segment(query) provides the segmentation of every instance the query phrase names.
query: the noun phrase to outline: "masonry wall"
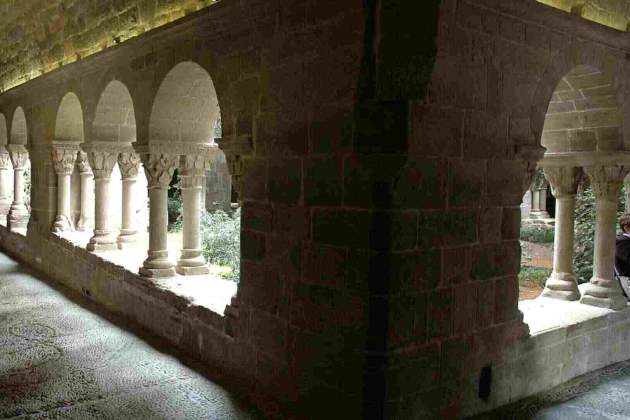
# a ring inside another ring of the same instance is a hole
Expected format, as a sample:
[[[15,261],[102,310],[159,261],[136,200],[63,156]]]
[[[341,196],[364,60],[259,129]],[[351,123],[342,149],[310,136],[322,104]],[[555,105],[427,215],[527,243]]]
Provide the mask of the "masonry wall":
[[[67,1],[32,0],[28,1],[5,1],[0,4],[0,68],[0,92],[28,80],[117,44],[154,28],[173,21],[212,4],[216,0],[181,0],[175,1],[153,0],[97,0],[89,1],[81,0]]]
[[[628,26],[628,19],[630,15],[630,3],[626,0],[537,0],[543,3],[564,11],[578,15],[590,20],[609,26],[619,30],[626,31]]]
[[[511,373],[504,360],[529,334],[517,305],[518,293],[520,202],[543,150],[539,143],[550,98],[563,76],[578,65],[590,65],[609,75],[613,86],[624,85],[626,35],[531,1],[453,0],[394,3],[326,0],[300,1],[225,0],[187,18],[24,84],[0,96],[0,110],[8,120],[9,141],[15,141],[11,122],[18,106],[25,108],[33,173],[33,209],[26,242],[3,234],[3,246],[76,290],[86,289],[96,301],[155,331],[229,376],[270,415],[289,412],[296,417],[324,417],[335,406],[339,417],[432,418],[455,417],[489,409],[505,400],[478,401],[477,383],[483,366]],[[152,102],[167,72],[182,61],[195,61],[212,77],[221,111],[223,149],[242,204],[242,270],[238,293],[221,318],[187,305],[185,301],[158,291],[147,282],[48,234],[56,210],[56,183],[49,150],[58,103],[69,90],[76,93],[83,107],[86,141],[90,141],[96,103],[106,85],[115,79],[127,85],[135,107],[138,144],[151,148],[150,121]]]

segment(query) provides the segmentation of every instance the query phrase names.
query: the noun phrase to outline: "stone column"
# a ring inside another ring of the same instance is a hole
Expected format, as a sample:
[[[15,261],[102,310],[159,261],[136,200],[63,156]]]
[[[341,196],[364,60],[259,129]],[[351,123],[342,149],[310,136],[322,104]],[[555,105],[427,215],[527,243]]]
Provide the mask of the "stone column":
[[[560,167],[558,168],[544,168],[544,172],[551,185],[553,195],[556,199],[556,214],[554,242],[553,271],[546,283],[542,296],[571,301],[580,299],[580,295],[573,269],[574,237],[574,223],[575,199],[582,169],[573,167]]]
[[[139,271],[140,275],[151,278],[162,277],[170,277],[175,275],[175,271],[171,262],[168,258],[167,239],[168,220],[167,197],[169,185],[178,163],[178,156],[164,153],[149,153],[141,155],[148,184],[150,209],[149,242],[148,256]]]
[[[28,222],[29,214],[24,202],[24,174],[29,157],[28,152],[24,145],[8,145],[10,158],[13,165],[14,173],[14,196],[8,216],[8,228],[12,231],[21,228],[26,228]]]
[[[111,174],[119,153],[112,150],[103,150],[98,148],[98,146],[88,144],[85,148],[87,153],[89,162],[94,175],[95,185],[95,224],[94,233],[86,248],[91,251],[103,251],[116,249],[116,244],[110,227],[109,202]]]
[[[5,220],[9,211],[12,201],[9,185],[8,171],[11,169],[11,162],[9,154],[5,146],[0,146],[0,217],[5,218]]]
[[[582,303],[616,310],[626,308],[626,300],[618,283],[614,278],[615,235],[617,222],[616,215],[619,194],[625,175],[630,171],[630,167],[618,166],[594,166],[584,168],[591,180],[591,184],[596,198],[596,222],[593,276],[585,290],[581,300]]]
[[[544,187],[539,190],[539,209],[541,213],[542,217],[549,218],[549,214],[548,214],[546,205],[547,203],[547,187]]]
[[[52,232],[65,232],[74,230],[74,225],[71,215],[71,178],[75,165],[78,149],[76,145],[64,143],[57,143],[55,142],[51,153],[54,169],[57,176],[57,214],[52,227]]]
[[[540,191],[537,189],[533,190],[532,190],[531,213],[535,213],[539,212],[540,208]]]
[[[203,199],[202,194],[206,168],[208,164],[208,158],[202,155],[186,155],[181,158],[180,166],[181,172],[183,208],[183,245],[180,258],[177,263],[176,272],[182,275],[200,275],[209,273],[209,269],[202,254],[201,233],[200,219],[202,208]]]
[[[80,217],[77,226],[77,230],[82,231],[86,231],[93,228],[94,218],[94,183],[93,174],[88,159],[87,155],[84,151],[79,151],[77,159],[77,164],[80,175]]]
[[[135,190],[140,160],[138,156],[134,151],[120,153],[118,160],[119,167],[121,172],[122,184],[122,217],[120,234],[117,239],[117,244],[119,249],[127,248],[131,245],[136,242],[137,232],[135,220],[136,205],[135,194]]]

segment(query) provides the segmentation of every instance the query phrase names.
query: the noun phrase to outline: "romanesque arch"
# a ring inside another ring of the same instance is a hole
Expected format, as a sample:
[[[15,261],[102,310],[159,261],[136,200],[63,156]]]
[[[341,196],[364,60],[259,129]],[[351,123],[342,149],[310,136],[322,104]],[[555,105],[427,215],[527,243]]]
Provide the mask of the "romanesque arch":
[[[57,177],[57,212],[52,228],[53,232],[65,232],[74,230],[76,223],[77,216],[80,216],[80,210],[77,205],[80,199],[80,192],[78,173],[74,177],[79,143],[84,142],[84,122],[82,106],[76,94],[70,92],[63,97],[57,109],[55,120],[53,143],[51,151],[52,155],[53,167]]]
[[[181,254],[177,261],[176,271],[183,275],[202,275],[210,273],[201,249],[200,211],[205,201],[202,194],[207,171],[218,156],[224,158],[220,161],[225,165],[225,159],[214,140],[216,126],[220,111],[217,94],[211,76],[197,63],[187,61],[175,65],[164,77],[154,99],[150,116],[148,150],[145,167],[149,181],[149,189],[151,205],[151,243],[148,257],[141,272],[149,277],[174,274],[173,264],[168,260],[166,215],[167,189],[175,170],[179,171],[182,188],[182,216],[183,234]]]

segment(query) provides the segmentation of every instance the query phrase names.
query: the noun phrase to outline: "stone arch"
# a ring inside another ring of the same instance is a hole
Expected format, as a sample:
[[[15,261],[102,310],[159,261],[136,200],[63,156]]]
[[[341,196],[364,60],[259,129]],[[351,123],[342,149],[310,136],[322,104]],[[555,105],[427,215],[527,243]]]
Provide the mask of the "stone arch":
[[[10,131],[10,139],[9,143],[14,144],[21,144],[25,145],[28,144],[28,131],[26,117],[24,111],[20,105],[14,111]]]
[[[540,82],[535,93],[530,115],[532,131],[537,141],[540,141],[549,105],[554,93],[565,77],[573,70],[579,67],[587,67],[596,69],[602,73],[615,93],[618,107],[623,109],[625,102],[623,92],[624,79],[618,64],[622,59],[595,45],[587,44],[581,44],[576,42],[554,57],[550,65],[541,77]]]
[[[103,90],[96,106],[92,126],[92,139],[89,141],[104,141],[120,143],[132,143],[136,141],[136,124],[134,103],[130,93],[126,85],[120,81],[116,80],[111,80]]]
[[[541,145],[547,149],[547,153],[605,151],[622,149],[622,113],[618,103],[615,86],[611,77],[595,67],[588,65],[578,65],[565,74],[560,80],[551,97],[545,117],[541,138]]]
[[[58,106],[56,116],[54,130],[54,141],[82,142],[84,139],[84,124],[82,106],[76,94],[70,92],[65,95]]]
[[[162,81],[154,99],[151,111],[149,127],[149,143],[188,143],[205,144],[212,143],[215,123],[219,115],[219,100],[212,79],[206,70],[197,63],[190,61],[186,61],[178,64],[169,71]]]

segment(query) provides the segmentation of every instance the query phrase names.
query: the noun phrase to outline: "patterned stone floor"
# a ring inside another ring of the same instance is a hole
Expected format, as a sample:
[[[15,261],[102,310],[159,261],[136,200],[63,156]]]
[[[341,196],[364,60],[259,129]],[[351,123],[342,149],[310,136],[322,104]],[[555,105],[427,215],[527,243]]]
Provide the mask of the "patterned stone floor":
[[[63,293],[35,277],[4,254],[0,254],[0,418],[125,419],[254,419],[255,415],[226,390],[181,363],[178,359],[155,348],[156,340],[148,338],[150,344],[130,332],[115,325],[94,311],[88,303],[76,304]]]
[[[505,420],[524,420],[528,419],[543,420],[594,420],[598,419],[619,420],[625,420],[630,419],[630,360],[579,377],[546,393],[523,400],[490,413],[475,417],[478,420],[500,419]]]

